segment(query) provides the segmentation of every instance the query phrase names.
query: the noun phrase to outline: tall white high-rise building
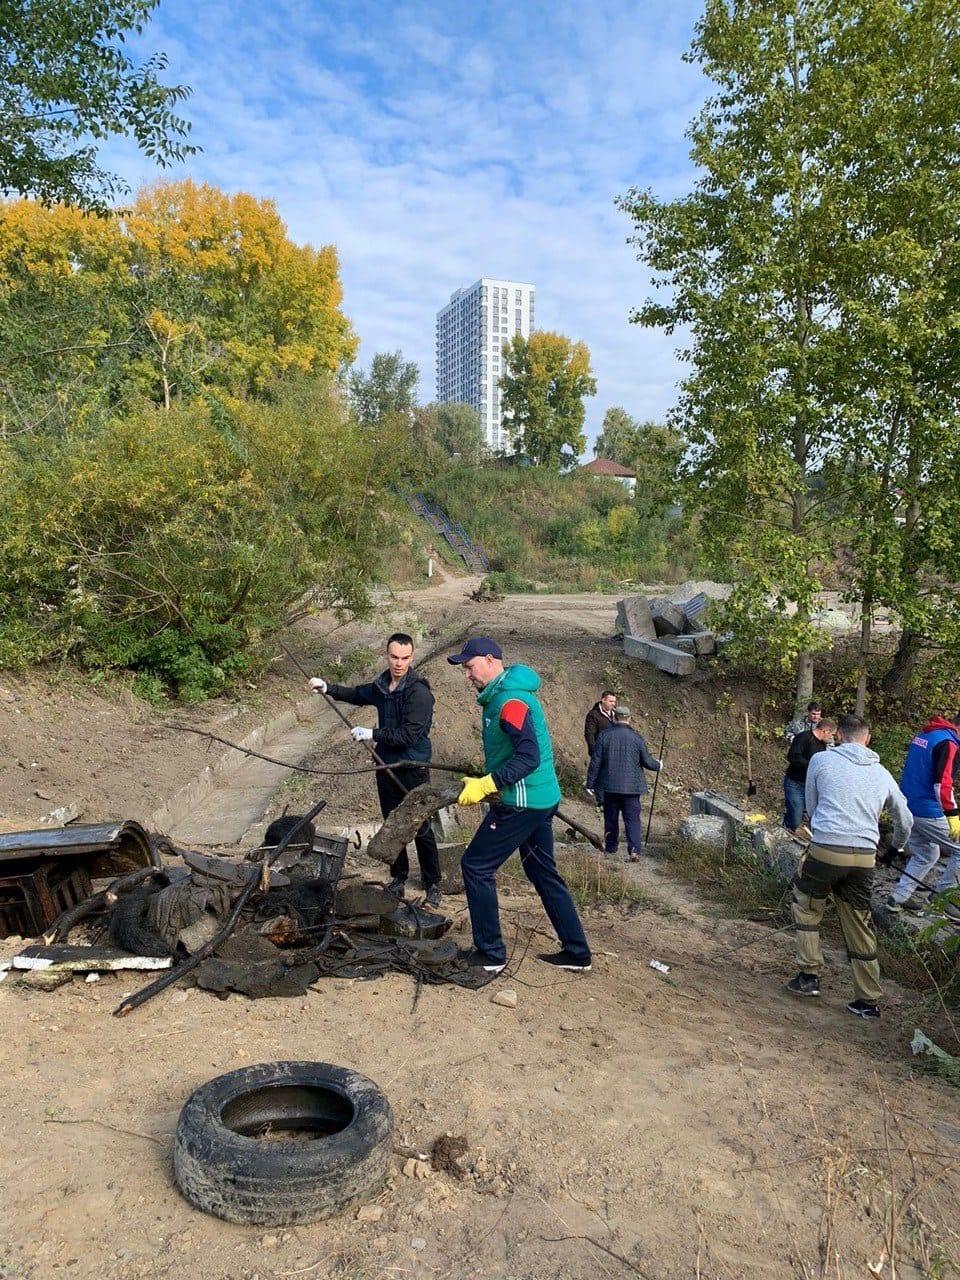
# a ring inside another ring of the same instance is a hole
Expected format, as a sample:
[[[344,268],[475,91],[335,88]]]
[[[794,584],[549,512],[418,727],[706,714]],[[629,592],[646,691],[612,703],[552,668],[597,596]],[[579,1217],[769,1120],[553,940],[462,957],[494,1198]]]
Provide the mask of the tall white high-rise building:
[[[437,398],[441,403],[460,402],[469,404],[479,413],[487,447],[494,451],[508,449],[511,440],[509,426],[502,418],[499,382],[503,369],[502,348],[506,341],[518,333],[528,338],[534,328],[534,285],[527,283],[483,277],[470,287],[456,290],[447,305],[438,312],[436,326],[436,376]]]

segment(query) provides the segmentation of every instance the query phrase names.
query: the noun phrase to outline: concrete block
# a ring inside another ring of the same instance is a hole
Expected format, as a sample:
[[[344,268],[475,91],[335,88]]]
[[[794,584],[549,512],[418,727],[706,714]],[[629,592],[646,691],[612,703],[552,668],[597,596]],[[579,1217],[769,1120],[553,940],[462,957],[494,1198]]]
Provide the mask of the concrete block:
[[[662,637],[661,643],[680,652],[686,653],[696,656],[696,645],[693,637],[686,635],[666,635]]]
[[[682,652],[663,643],[624,635],[623,644],[624,652],[628,656],[651,662],[661,670],[678,676],[691,675],[696,669],[696,661],[694,656]]]
[[[711,848],[722,849],[730,846],[731,834],[727,823],[724,819],[707,815],[691,815],[682,821],[679,828],[680,837],[690,843]]]
[[[657,637],[682,635],[687,625],[687,618],[682,608],[670,600],[650,600],[650,610]]]
[[[442,843],[438,845],[442,877],[441,882],[442,892],[449,894],[459,894],[464,892],[463,878],[460,864],[462,856],[466,848],[466,843],[462,842]]]
[[[709,815],[721,818],[727,823],[732,837],[746,825],[746,812],[721,793],[710,791],[701,791],[693,794],[691,798],[691,814],[696,815]]]
[[[684,635],[681,639],[693,642],[695,653],[699,656],[710,656],[716,653],[717,649],[716,637],[712,631],[694,631]]]
[[[644,596],[631,596],[618,602],[618,621],[623,635],[652,640],[656,640],[657,636],[648,599]]]
[[[792,881],[797,872],[806,848],[806,844],[781,827],[773,828],[756,828],[752,834],[753,847],[761,861],[787,882]]]

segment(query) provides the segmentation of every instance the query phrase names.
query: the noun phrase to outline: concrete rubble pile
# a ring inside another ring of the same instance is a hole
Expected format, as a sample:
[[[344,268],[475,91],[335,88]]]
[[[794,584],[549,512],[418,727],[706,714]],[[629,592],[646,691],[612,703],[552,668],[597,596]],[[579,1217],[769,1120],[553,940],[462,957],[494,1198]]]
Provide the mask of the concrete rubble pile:
[[[618,622],[626,655],[648,661],[661,670],[677,676],[691,675],[696,670],[698,658],[712,656],[717,652],[717,639],[713,631],[703,628],[697,621],[708,603],[707,595],[699,593],[684,602],[661,598],[638,596],[627,597],[618,603]]]

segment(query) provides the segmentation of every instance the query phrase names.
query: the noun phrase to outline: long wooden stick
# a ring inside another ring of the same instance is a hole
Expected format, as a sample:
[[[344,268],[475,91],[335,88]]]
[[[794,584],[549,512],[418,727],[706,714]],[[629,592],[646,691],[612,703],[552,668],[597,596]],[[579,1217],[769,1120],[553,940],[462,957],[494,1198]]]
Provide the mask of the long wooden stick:
[[[167,971],[154,981],[121,1002],[113,1012],[115,1016],[124,1017],[194,969],[231,935],[237,925],[242,909],[260,883],[265,870],[278,858],[296,834],[326,806],[326,800],[322,799],[315,804],[311,810],[294,824],[275,847],[264,850],[260,860],[255,864],[228,917],[221,929],[206,943],[179,965]]]
[[[377,753],[371,742],[366,740],[361,743],[374,762],[386,771],[389,776],[405,795],[409,793],[409,788],[404,785]],[[324,690],[322,696],[327,704],[339,718],[346,727],[352,731],[355,726],[337,705],[335,699]],[[303,665],[282,641],[277,640],[280,646],[301,672],[308,680],[312,679]],[[428,767],[424,761],[423,767]]]
[[[645,835],[645,842],[649,841],[651,827],[659,780],[662,769],[667,731],[668,726],[665,721],[663,728],[659,756],[661,768],[657,770],[655,776]]]

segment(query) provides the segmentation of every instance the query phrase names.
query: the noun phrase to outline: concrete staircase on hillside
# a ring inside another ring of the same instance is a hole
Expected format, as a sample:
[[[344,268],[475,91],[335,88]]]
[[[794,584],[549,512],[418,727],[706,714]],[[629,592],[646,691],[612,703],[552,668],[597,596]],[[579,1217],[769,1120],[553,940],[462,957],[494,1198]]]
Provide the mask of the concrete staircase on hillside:
[[[466,566],[472,573],[483,574],[488,571],[489,565],[486,555],[481,546],[472,540],[461,525],[452,523],[441,509],[432,504],[421,494],[413,494],[407,499],[414,513],[426,521],[431,528],[444,539],[457,555],[462,558]]]

